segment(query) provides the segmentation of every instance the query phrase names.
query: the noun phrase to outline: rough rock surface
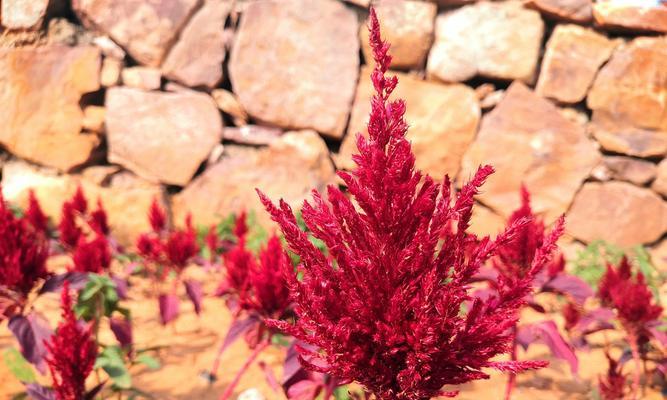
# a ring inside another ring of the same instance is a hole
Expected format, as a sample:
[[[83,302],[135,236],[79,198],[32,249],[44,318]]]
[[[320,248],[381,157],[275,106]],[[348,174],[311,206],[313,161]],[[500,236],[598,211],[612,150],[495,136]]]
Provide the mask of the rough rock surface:
[[[84,178],[88,174],[78,175],[58,175],[55,171],[42,168],[37,168],[21,161],[11,161],[4,166],[3,170],[2,191],[6,199],[23,207],[27,206],[29,188],[33,189],[45,213],[55,221],[59,221],[62,203],[73,195],[80,183],[89,201],[95,201],[98,197],[103,203],[104,207],[107,212],[112,234],[122,245],[131,246],[139,234],[149,230],[150,226],[146,217],[146,212],[154,198],[161,200],[163,196],[160,186],[146,182],[127,172],[120,174],[119,178],[113,177],[108,186],[101,186],[93,180]]]
[[[249,115],[259,120],[285,128],[294,129],[309,128],[335,138],[341,138],[348,117],[358,75],[359,55],[358,22],[354,12],[339,2],[302,0],[273,1],[268,0],[250,3],[242,16],[235,43],[230,57],[229,72],[234,91]]]
[[[667,7],[663,4],[652,1],[632,0],[634,1],[620,0],[597,0],[593,7],[593,15],[596,23],[604,28],[653,32],[667,33]]]
[[[178,185],[184,185],[188,183],[201,163],[205,160],[212,149],[222,138],[222,120],[213,99],[204,94],[193,92],[180,92],[170,93],[148,92],[136,89],[119,87],[108,90],[106,98],[107,113],[106,123],[109,152],[109,161],[121,164],[141,176],[149,180]]]
[[[664,72],[667,68],[667,37],[641,37],[617,48],[608,63],[600,70],[590,91],[587,100],[588,107],[593,110],[591,129],[594,135],[606,149],[613,151],[641,157],[663,155],[667,152],[667,115],[664,111],[667,107],[667,81],[664,77]]]
[[[622,156],[604,156],[600,164],[592,171],[592,176],[601,181],[614,180],[620,180],[630,182],[640,186],[646,184],[655,178],[657,173],[657,167],[653,162]]]
[[[247,125],[239,127],[226,127],[223,131],[223,139],[239,143],[254,145],[266,145],[277,139],[283,134],[282,130],[276,128],[257,125]]]
[[[310,197],[310,190],[315,189],[321,190],[334,179],[334,170],[324,141],[313,131],[287,132],[264,149],[240,148],[236,152],[232,146],[225,146],[226,155],[216,164],[209,168],[192,182],[181,192],[173,197],[172,208],[176,221],[181,221],[188,212],[192,212],[194,224],[209,224],[219,218],[243,209],[257,211],[257,215],[263,223],[268,223],[268,218],[258,199],[255,188],[259,188],[273,200],[283,198],[293,207],[300,208],[302,201]]]
[[[149,67],[136,66],[132,67],[124,68],[121,73],[122,82],[124,86],[147,90],[156,90],[160,88],[161,84],[161,73],[159,69]]]
[[[211,92],[211,94],[219,109],[225,113],[230,115],[234,120],[235,125],[240,126],[248,125],[248,114],[239,102],[237,97],[230,91],[223,89],[216,89]]]
[[[538,12],[524,8],[519,1],[497,2],[499,3],[481,2],[440,14],[436,19],[435,40],[428,59],[427,70],[429,75],[445,81],[464,81],[479,75],[491,78],[512,80],[516,79],[528,82],[533,81],[536,70],[544,28],[544,24]]]
[[[557,25],[548,42],[536,88],[537,93],[564,103],[578,103],[584,99],[601,65],[608,60],[617,43],[594,31],[577,25]]]
[[[437,5],[433,3],[411,0],[383,0],[374,4],[378,17],[382,21],[381,28],[383,39],[391,43],[392,68],[402,69],[419,68],[423,67],[429,50],[433,41],[434,22],[437,11]],[[367,26],[365,24],[360,27],[360,36],[365,60],[369,63],[374,62],[368,39],[369,35]]]
[[[592,0],[527,0],[526,5],[527,7],[535,9],[547,16],[555,19],[580,23],[586,23],[592,21]]]
[[[667,197],[667,159],[665,159],[658,164],[656,178],[652,185],[652,189],[658,193],[662,195]]]
[[[536,212],[544,215],[546,221],[550,222],[566,211],[580,185],[600,159],[596,146],[586,135],[583,127],[563,117],[553,104],[537,95],[520,82],[514,82],[507,91],[502,101],[484,117],[477,137],[463,158],[461,178],[471,177],[480,164],[490,164],[498,171],[489,179],[477,199],[502,215],[507,216],[520,205],[520,187],[523,182],[533,194],[532,205]]]
[[[99,138],[95,135],[81,134],[83,114],[80,104],[82,94],[99,90],[100,51],[92,46],[65,47],[61,46],[49,46],[37,48],[0,49],[0,121],[0,144],[15,155],[38,163],[65,171],[82,164],[88,160],[92,152],[99,145]]]
[[[0,17],[2,26],[8,29],[29,29],[38,28],[43,21],[49,5],[49,0],[6,0],[1,2]]]
[[[72,0],[72,8],[83,23],[90,27],[96,28],[107,34],[115,41],[128,51],[133,58],[142,64],[155,67],[159,66],[173,42],[182,28],[199,4],[199,0],[181,0],[159,1],[129,0],[122,1],[108,0]]]
[[[190,87],[202,87],[210,89],[216,86],[223,79],[223,71],[222,66],[226,53],[224,45],[224,26],[230,7],[230,2],[226,0],[207,0],[204,5],[191,19],[179,36],[178,40],[169,53],[162,66],[162,70],[165,76]]]
[[[473,89],[460,84],[446,84],[420,80],[410,75],[398,73],[399,83],[393,94],[394,98],[403,98],[407,104],[406,119],[409,125],[408,136],[416,156],[416,166],[436,179],[442,179],[447,172],[452,178],[457,175],[463,154],[474,138],[480,118],[480,110],[476,94]],[[350,169],[354,167],[351,156],[357,151],[355,137],[358,132],[366,133],[366,126],[370,109],[370,99],[373,94],[369,68],[363,68],[347,133],[336,161],[337,168]]]
[[[591,182],[585,184],[577,194],[568,215],[567,231],[576,238],[585,242],[601,239],[620,246],[628,246],[653,242],[660,238],[667,229],[667,204],[656,194],[650,190],[637,187],[631,184],[623,182],[611,182],[603,183]]]

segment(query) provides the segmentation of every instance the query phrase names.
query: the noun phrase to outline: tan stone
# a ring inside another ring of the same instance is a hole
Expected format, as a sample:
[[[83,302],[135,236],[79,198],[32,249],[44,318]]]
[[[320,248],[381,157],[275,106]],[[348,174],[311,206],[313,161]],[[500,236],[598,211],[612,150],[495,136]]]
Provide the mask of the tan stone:
[[[124,86],[147,90],[155,90],[160,89],[161,83],[161,73],[159,69],[148,67],[137,66],[125,68],[121,71],[121,78]]]
[[[234,212],[242,210],[255,211],[261,223],[268,223],[269,219],[258,199],[255,188],[260,189],[275,202],[282,197],[295,208],[300,208],[302,201],[310,197],[311,189],[323,190],[334,178],[334,169],[329,157],[328,150],[323,140],[313,130],[287,133],[266,148],[238,148],[237,152],[233,146],[226,146],[227,155],[220,161],[194,180],[181,192],[173,197],[172,210],[177,221],[181,221],[187,213],[191,211],[194,223],[207,226]]]
[[[502,232],[506,225],[505,219],[488,208],[480,204],[475,204],[472,215],[470,227],[467,231],[480,237],[489,236],[493,238],[499,233]]]
[[[107,36],[98,36],[93,39],[93,44],[97,46],[105,57],[111,57],[119,60],[123,60],[126,56],[126,52],[112,40]]]
[[[600,164],[595,169],[592,175],[602,181],[611,180],[620,180],[630,182],[640,186],[648,183],[656,177],[657,169],[655,164],[648,161],[622,156],[604,156]]]
[[[104,125],[106,110],[104,107],[91,105],[92,106],[86,106],[83,111],[84,115],[82,126],[84,130],[97,133],[104,133]]]
[[[404,99],[407,107],[406,118],[409,125],[408,138],[411,142],[416,158],[416,167],[439,181],[448,173],[452,178],[458,174],[461,157],[474,138],[480,118],[479,104],[474,90],[462,84],[446,84],[420,80],[410,75],[398,73],[399,83],[392,97]],[[366,128],[370,111],[370,99],[374,91],[370,78],[370,68],[363,68],[347,133],[335,162],[339,169],[353,169],[352,154],[357,151],[355,137],[357,132],[367,133]]]
[[[589,23],[592,19],[592,0],[526,0],[526,6],[537,10],[546,16],[556,19],[572,22],[583,23]]]
[[[537,93],[564,103],[578,103],[584,99],[601,65],[609,59],[614,48],[618,43],[592,30],[576,25],[557,25],[548,42],[536,88]]]
[[[429,75],[445,81],[464,81],[479,75],[490,78],[513,80],[533,81],[540,52],[541,43],[544,31],[544,24],[538,12],[524,8],[519,1],[496,2],[480,2],[440,14],[436,17],[435,40],[428,59],[427,70]]]
[[[219,109],[233,117],[236,125],[246,125],[248,122],[248,114],[238,100],[238,98],[230,91],[223,89],[214,89],[211,93]]]
[[[275,1],[268,0],[250,3],[242,16],[229,62],[229,72],[234,91],[248,114],[259,121],[289,129],[309,128],[335,138],[342,137],[348,117],[358,75],[359,57],[358,22],[354,12],[339,2],[328,0],[297,0]]]
[[[159,1],[129,0],[122,1],[108,0],[72,0],[72,8],[81,21],[88,27],[95,28],[110,36],[113,40],[127,50],[130,55],[141,64],[154,67],[158,67],[183,26],[199,4],[199,0],[181,0]]]
[[[222,66],[226,53],[224,45],[224,25],[232,2],[225,0],[206,0],[203,7],[192,17],[179,36],[178,40],[170,51],[162,66],[162,70],[165,76],[190,87],[202,87],[210,89],[216,86],[223,79],[223,71]]]
[[[664,73],[667,68],[667,37],[641,37],[618,47],[607,64],[600,70],[588,95],[587,102],[589,108],[593,110],[591,131],[605,149],[636,156],[654,156],[666,154],[667,148],[667,115],[664,111],[667,107],[667,80]]]
[[[652,189],[663,196],[667,196],[667,159],[665,159],[659,163],[657,167],[657,171],[656,178],[652,185]]]
[[[270,143],[279,138],[283,133],[281,129],[256,125],[246,125],[241,127],[226,127],[223,131],[223,138],[237,143],[256,145],[265,145]]]
[[[484,117],[477,137],[464,156],[460,177],[469,178],[481,164],[491,164],[497,171],[489,179],[477,199],[506,218],[520,203],[520,187],[524,183],[532,194],[532,206],[536,213],[543,215],[548,224],[567,210],[576,191],[600,158],[596,145],[585,135],[584,128],[563,117],[553,104],[537,95],[519,81],[511,85],[502,101]]]
[[[650,190],[637,187],[626,182],[611,182],[603,183],[591,182],[583,185],[582,189],[577,193],[567,217],[567,231],[576,238],[585,242],[601,239],[620,246],[628,246],[653,242],[662,236],[667,229],[667,204],[660,197]]]
[[[100,75],[100,82],[101,86],[106,87],[110,87],[118,85],[120,82],[121,72],[124,66],[124,61],[115,58],[109,57],[105,57],[102,63]]]
[[[381,24],[382,38],[391,44],[392,68],[400,69],[423,68],[429,50],[433,41],[434,22],[437,11],[437,4],[413,0],[383,0],[373,4]],[[369,34],[367,25],[363,24],[360,28],[360,35],[363,53],[367,64],[372,64],[373,58],[369,43]]]
[[[101,186],[105,186],[109,184],[111,177],[121,171],[121,167],[114,165],[96,165],[84,169],[81,173],[82,177],[87,180]]]
[[[13,154],[26,159],[62,170],[68,170],[86,162],[99,143],[99,138],[95,135],[81,134],[83,115],[80,105],[82,95],[99,89],[100,52],[97,48],[90,46],[68,47],[54,46],[35,48],[0,49],[0,121],[0,144]]]
[[[199,166],[222,137],[222,120],[213,100],[205,94],[194,92],[149,92],[136,89],[116,87],[109,90],[106,96],[106,124],[109,153],[108,157],[110,162],[119,163],[148,180],[178,185],[184,185],[189,182]]]
[[[37,168],[21,161],[8,162],[3,169],[2,190],[6,199],[24,208],[27,204],[29,189],[33,189],[45,213],[55,221],[59,221],[62,203],[73,195],[79,183],[90,202],[100,198],[107,213],[112,234],[122,245],[131,246],[140,234],[150,229],[147,213],[153,198],[162,199],[163,195],[160,186],[148,183],[129,173],[125,173],[126,177],[123,182],[116,183],[113,179],[108,187],[98,185],[95,181],[88,180],[80,175],[58,175],[55,171],[41,168]]]
[[[667,33],[667,8],[665,5],[653,0],[634,0],[630,1],[626,0],[597,0],[593,7],[593,14],[596,24],[609,29],[621,29],[625,30]]]
[[[8,29],[28,29],[39,28],[43,21],[49,5],[49,0],[6,0],[1,2],[1,8],[0,13],[2,26]]]

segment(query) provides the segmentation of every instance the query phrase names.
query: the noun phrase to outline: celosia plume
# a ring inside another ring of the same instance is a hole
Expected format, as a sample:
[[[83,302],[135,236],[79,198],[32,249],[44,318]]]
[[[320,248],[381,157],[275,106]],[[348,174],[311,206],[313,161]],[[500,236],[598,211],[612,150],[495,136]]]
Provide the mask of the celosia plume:
[[[46,268],[46,260],[48,256],[48,244],[42,232],[37,230],[32,221],[17,218],[8,207],[0,192],[0,285],[3,289],[19,293],[23,298],[34,288],[38,280],[45,278],[49,275]]]
[[[357,381],[379,399],[425,399],[442,395],[455,396],[455,392],[443,392],[443,387],[489,377],[483,369],[488,367],[516,373],[526,369],[543,367],[546,363],[538,361],[499,362],[492,359],[511,350],[511,329],[517,321],[519,308],[523,306],[534,276],[549,259],[562,228],[553,230],[536,249],[532,262],[512,287],[505,286],[487,300],[473,299],[469,290],[477,270],[502,246],[506,245],[525,224],[525,220],[515,221],[493,241],[488,238],[479,239],[467,232],[477,190],[492,172],[492,167],[482,167],[455,197],[451,195],[448,177],[441,186],[414,169],[415,158],[406,135],[405,104],[402,100],[388,101],[398,81],[385,75],[390,63],[389,45],[381,40],[376,12],[370,11],[370,40],[376,66],[371,77],[376,92],[372,99],[367,138],[357,134],[358,155],[352,156],[358,167],[351,173],[339,172],[356,204],[333,185],[328,188],[328,200],[313,191],[313,203],[305,202],[302,209],[303,218],[312,235],[325,243],[332,258],[327,257],[310,242],[306,233],[301,230],[289,205],[283,201],[276,207],[260,192],[262,201],[274,220],[279,224],[291,249],[301,257],[303,275],[300,281],[294,272],[286,274],[297,317],[294,324],[284,321],[269,321],[271,325],[319,349],[315,352],[301,348],[302,363],[311,370],[329,373],[344,382]]]
[[[84,233],[77,223],[77,209],[72,201],[67,201],[62,204],[61,217],[58,227],[60,244],[61,243],[65,248],[74,249]]]
[[[97,204],[97,208],[93,211],[90,214],[88,223],[93,231],[99,235],[107,236],[110,232],[110,228],[108,224],[108,220],[106,212],[100,199],[98,199]]]
[[[61,298],[62,315],[56,333],[45,344],[49,354],[46,359],[52,378],[55,395],[58,400],[81,400],[85,399],[86,390],[85,385],[86,379],[91,372],[96,358],[97,352],[96,344],[92,337],[92,326],[80,324],[75,317],[72,307],[72,300],[69,290],[69,285],[67,280],[63,287]]]
[[[37,199],[33,190],[29,190],[29,201],[25,217],[29,223],[33,226],[35,230],[47,234],[48,232],[48,218],[44,213]]]
[[[107,238],[98,234],[96,237],[89,241],[82,237],[76,247],[73,254],[73,266],[71,270],[86,273],[100,273],[109,269],[112,259],[111,250]]]
[[[166,227],[167,218],[165,212],[159,204],[156,198],[154,198],[149,210],[149,222],[152,228],[155,233],[159,233],[163,231]]]
[[[619,362],[615,360],[607,353],[606,356],[609,364],[607,373],[605,377],[599,377],[599,389],[602,400],[621,400],[625,398],[625,393],[626,379],[624,374],[622,374],[622,366]]]

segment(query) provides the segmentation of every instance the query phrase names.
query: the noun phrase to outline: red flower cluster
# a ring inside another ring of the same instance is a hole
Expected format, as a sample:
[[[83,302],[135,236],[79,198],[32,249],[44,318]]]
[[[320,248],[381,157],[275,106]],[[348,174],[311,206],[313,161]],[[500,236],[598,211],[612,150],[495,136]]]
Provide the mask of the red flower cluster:
[[[647,335],[646,324],[657,319],[662,314],[662,307],[654,303],[652,294],[645,281],[644,275],[639,271],[633,280],[629,260],[624,257],[617,269],[610,265],[607,266],[607,271],[599,283],[598,295],[603,303],[616,309],[621,322],[629,333],[640,339]]]
[[[624,374],[622,374],[622,365],[608,354],[606,354],[609,365],[606,377],[599,379],[599,387],[601,398],[604,400],[620,400],[624,399],[625,391],[626,379]]]
[[[39,225],[40,221],[34,221],[28,217],[22,219],[15,216],[9,208],[0,193],[0,288],[18,293],[24,298],[34,287],[38,280],[46,278],[48,274],[46,267],[46,260],[48,256],[48,243],[44,235],[35,224]]]
[[[25,217],[28,222],[33,226],[36,231],[48,234],[48,219],[42,210],[40,205],[35,195],[33,190],[29,190],[29,202],[28,207],[26,211]]]
[[[509,225],[525,221],[518,230],[514,238],[505,245],[499,248],[497,257],[493,261],[494,268],[501,274],[504,284],[512,285],[514,281],[523,279],[531,269],[536,255],[545,242],[546,232],[543,220],[534,215],[530,203],[530,194],[526,188],[522,185],[521,192],[522,203],[520,208],[513,212],[509,219]],[[548,277],[552,278],[564,270],[564,260],[562,256],[541,264],[537,273],[545,271]],[[555,230],[562,230],[563,220],[562,218],[556,222]]]
[[[246,247],[246,236],[248,232],[245,211],[236,220],[236,224],[233,231],[238,239],[236,245],[224,255],[226,273],[226,277],[217,294],[231,294],[237,298],[241,310],[250,311],[264,318],[283,318],[289,310],[291,303],[285,277],[294,271],[289,257],[283,248],[279,238],[275,235],[270,238],[265,248],[260,251],[258,258]]]
[[[329,373],[344,382],[357,381],[379,399],[425,399],[442,395],[455,396],[456,392],[443,392],[443,386],[488,378],[483,369],[487,367],[516,373],[526,369],[543,367],[547,363],[536,361],[500,362],[491,359],[510,350],[513,342],[510,330],[516,323],[535,274],[549,258],[561,231],[557,229],[546,235],[521,279],[486,299],[473,299],[470,290],[473,277],[484,263],[513,238],[526,221],[514,222],[493,241],[488,238],[479,239],[467,231],[477,190],[492,171],[491,167],[481,167],[472,180],[452,199],[448,177],[441,186],[414,169],[415,158],[406,135],[405,102],[388,100],[397,84],[397,78],[384,76],[390,64],[389,45],[381,41],[379,24],[375,12],[370,10],[370,41],[375,60],[375,69],[371,76],[376,93],[373,98],[367,138],[357,134],[358,154],[353,157],[358,169],[351,173],[339,172],[355,202],[333,186],[328,187],[328,201],[315,191],[313,203],[304,203],[302,213],[308,229],[328,247],[331,259],[318,250],[299,227],[290,206],[282,200],[278,207],[260,192],[265,207],[279,225],[290,246],[302,259],[303,280],[292,273],[288,275],[289,288],[296,306],[297,322],[270,321],[270,325],[320,349],[315,351],[301,348],[301,361],[311,370]]]
[[[97,350],[95,342],[92,338],[91,326],[84,326],[77,321],[72,308],[72,299],[69,292],[69,284],[65,281],[61,297],[62,319],[59,324],[56,333],[45,344],[49,354],[46,359],[53,381],[53,385],[57,400],[84,400],[86,391],[85,384],[87,376],[91,373],[97,354]]]
[[[138,239],[136,245],[140,255],[150,261],[168,268],[174,268],[179,271],[186,267],[197,254],[199,250],[196,234],[189,215],[186,219],[186,227],[184,230],[178,229],[168,229],[166,223],[167,219],[164,211],[155,198],[149,210],[148,216],[153,232],[142,234]]]
[[[88,202],[80,185],[71,199],[62,204],[61,217],[58,227],[61,245],[68,251],[72,253],[73,265],[70,269],[77,272],[98,273],[108,269],[111,263],[111,248],[108,237],[110,231],[106,213],[101,202],[98,198],[97,207],[94,211],[88,212]]]

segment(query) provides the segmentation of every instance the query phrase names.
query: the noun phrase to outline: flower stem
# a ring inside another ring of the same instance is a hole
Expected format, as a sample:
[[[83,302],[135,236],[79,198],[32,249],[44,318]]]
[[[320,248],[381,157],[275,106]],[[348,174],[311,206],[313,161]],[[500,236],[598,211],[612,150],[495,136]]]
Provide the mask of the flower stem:
[[[508,377],[506,388],[505,400],[510,400],[512,392],[514,388],[516,381],[516,374],[510,373]],[[516,331],[516,327],[512,327],[512,344],[511,361],[517,361],[517,352]]]
[[[252,363],[256,358],[264,349],[270,345],[270,337],[264,341],[259,343],[252,353],[238,372],[232,381],[227,387],[219,399],[220,400],[225,400],[229,399],[243,374],[245,373]]]
[[[635,368],[633,380],[632,391],[632,399],[634,400],[638,399],[641,376],[641,370],[642,366],[641,359],[639,352],[639,348],[637,335],[631,331],[628,335],[628,338],[632,354],[632,357],[635,364]]]

